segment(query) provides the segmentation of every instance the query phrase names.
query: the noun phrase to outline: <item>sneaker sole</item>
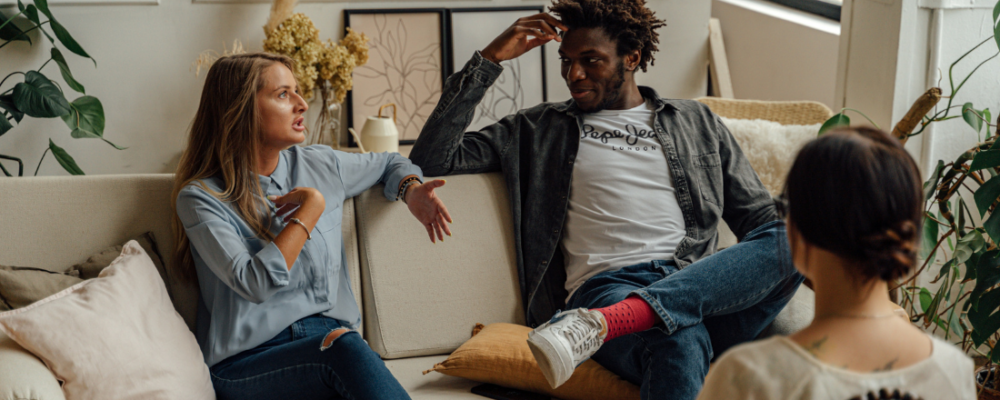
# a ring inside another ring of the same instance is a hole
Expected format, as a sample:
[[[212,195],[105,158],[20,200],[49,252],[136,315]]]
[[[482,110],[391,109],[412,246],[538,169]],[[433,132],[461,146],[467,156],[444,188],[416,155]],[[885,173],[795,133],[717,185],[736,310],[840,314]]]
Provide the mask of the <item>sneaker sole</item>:
[[[560,354],[544,336],[540,335],[532,335],[528,337],[527,343],[543,375],[551,387],[554,389],[562,385],[569,377],[563,378],[555,375],[561,375],[554,369],[559,365],[565,365]],[[553,359],[557,363],[552,363]]]

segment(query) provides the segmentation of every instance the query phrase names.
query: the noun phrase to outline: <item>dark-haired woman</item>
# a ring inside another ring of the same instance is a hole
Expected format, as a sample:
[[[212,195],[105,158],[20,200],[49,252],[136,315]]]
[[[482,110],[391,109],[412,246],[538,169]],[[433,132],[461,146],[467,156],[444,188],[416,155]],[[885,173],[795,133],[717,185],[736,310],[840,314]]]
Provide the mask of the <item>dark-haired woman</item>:
[[[953,346],[918,329],[899,314],[888,296],[888,282],[910,273],[915,263],[923,202],[918,167],[897,140],[876,129],[860,128],[831,132],[807,144],[796,157],[785,186],[787,229],[794,266],[813,283],[816,296],[815,316],[811,325],[790,337],[777,337],[736,347],[721,357],[711,369],[699,399],[824,399],[837,400],[879,398],[880,392],[908,394],[915,399],[976,399],[972,360]]]
[[[174,223],[180,272],[189,278],[196,275],[200,288],[197,333],[218,399],[409,399],[407,393],[355,330],[362,320],[350,286],[341,239],[341,203],[377,184],[385,184],[384,194],[389,201],[404,199],[412,214],[424,225],[432,240],[450,232],[447,223],[451,217],[434,191],[443,181],[420,182],[421,170],[397,153],[353,154],[335,151],[327,146],[297,147],[304,139],[303,115],[308,107],[299,92],[291,58],[262,53],[225,56],[214,63],[209,71],[187,145],[178,168],[173,195],[177,214]]]

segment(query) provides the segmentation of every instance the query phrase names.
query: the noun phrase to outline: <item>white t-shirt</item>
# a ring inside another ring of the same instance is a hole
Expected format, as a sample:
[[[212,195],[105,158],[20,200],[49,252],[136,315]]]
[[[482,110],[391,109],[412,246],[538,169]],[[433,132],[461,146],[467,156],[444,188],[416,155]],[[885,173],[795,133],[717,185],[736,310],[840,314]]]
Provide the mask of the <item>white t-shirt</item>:
[[[678,203],[666,157],[653,129],[654,107],[648,102],[629,110],[605,110],[584,115],[578,155],[574,167],[564,233],[560,244],[565,257],[567,277],[566,288],[571,294],[589,278],[602,272],[652,260],[671,259],[676,247],[686,235],[683,215]]]
[[[832,400],[848,400],[858,396],[865,400],[869,392],[877,393],[884,388],[890,393],[898,389],[902,393],[909,393],[914,398],[960,400],[976,400],[976,393],[972,360],[953,345],[932,336],[932,353],[930,357],[915,364],[895,370],[883,372],[859,373],[823,363],[787,337],[776,337],[735,347],[723,355],[711,368],[698,400],[773,399]]]

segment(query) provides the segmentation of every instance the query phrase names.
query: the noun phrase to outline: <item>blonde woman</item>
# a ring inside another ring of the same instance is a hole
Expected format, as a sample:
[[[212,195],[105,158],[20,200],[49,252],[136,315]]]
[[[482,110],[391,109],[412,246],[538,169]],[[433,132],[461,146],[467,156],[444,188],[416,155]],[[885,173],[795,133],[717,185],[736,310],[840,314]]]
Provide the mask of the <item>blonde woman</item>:
[[[829,133],[807,144],[798,154],[786,182],[787,207],[778,207],[787,219],[787,233],[795,268],[812,282],[816,298],[815,316],[810,326],[788,337],[776,337],[735,347],[720,357],[709,372],[699,399],[819,399],[832,400],[897,398],[975,400],[972,360],[949,343],[928,335],[900,316],[896,305],[889,300],[887,283],[910,273],[916,261],[923,203],[922,187],[916,164],[899,142],[880,130],[858,127]]]
[[[197,277],[201,292],[196,333],[219,399],[330,399],[405,399],[409,397],[378,357],[354,330],[360,322],[360,313],[351,291],[342,247],[341,224],[343,201],[379,183],[385,184],[385,196],[391,201],[403,199],[434,241],[449,233],[450,214],[434,192],[444,181],[420,182],[421,170],[396,153],[354,154],[334,151],[326,146],[297,147],[304,139],[303,115],[308,106],[298,92],[290,58],[260,53],[222,57],[210,68],[187,146],[179,164],[173,196],[177,217],[174,221],[181,271],[189,278]]]

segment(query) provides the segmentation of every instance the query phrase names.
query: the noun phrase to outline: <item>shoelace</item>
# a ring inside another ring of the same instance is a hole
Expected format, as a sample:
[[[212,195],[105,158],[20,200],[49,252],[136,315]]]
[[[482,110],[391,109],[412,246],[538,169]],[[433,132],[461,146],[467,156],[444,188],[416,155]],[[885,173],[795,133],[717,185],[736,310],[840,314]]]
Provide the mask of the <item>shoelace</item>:
[[[599,336],[601,325],[595,321],[587,319],[578,319],[571,322],[570,324],[563,327],[557,333],[563,335],[572,345],[572,350],[575,356],[589,353],[594,348],[598,347],[602,344]]]

